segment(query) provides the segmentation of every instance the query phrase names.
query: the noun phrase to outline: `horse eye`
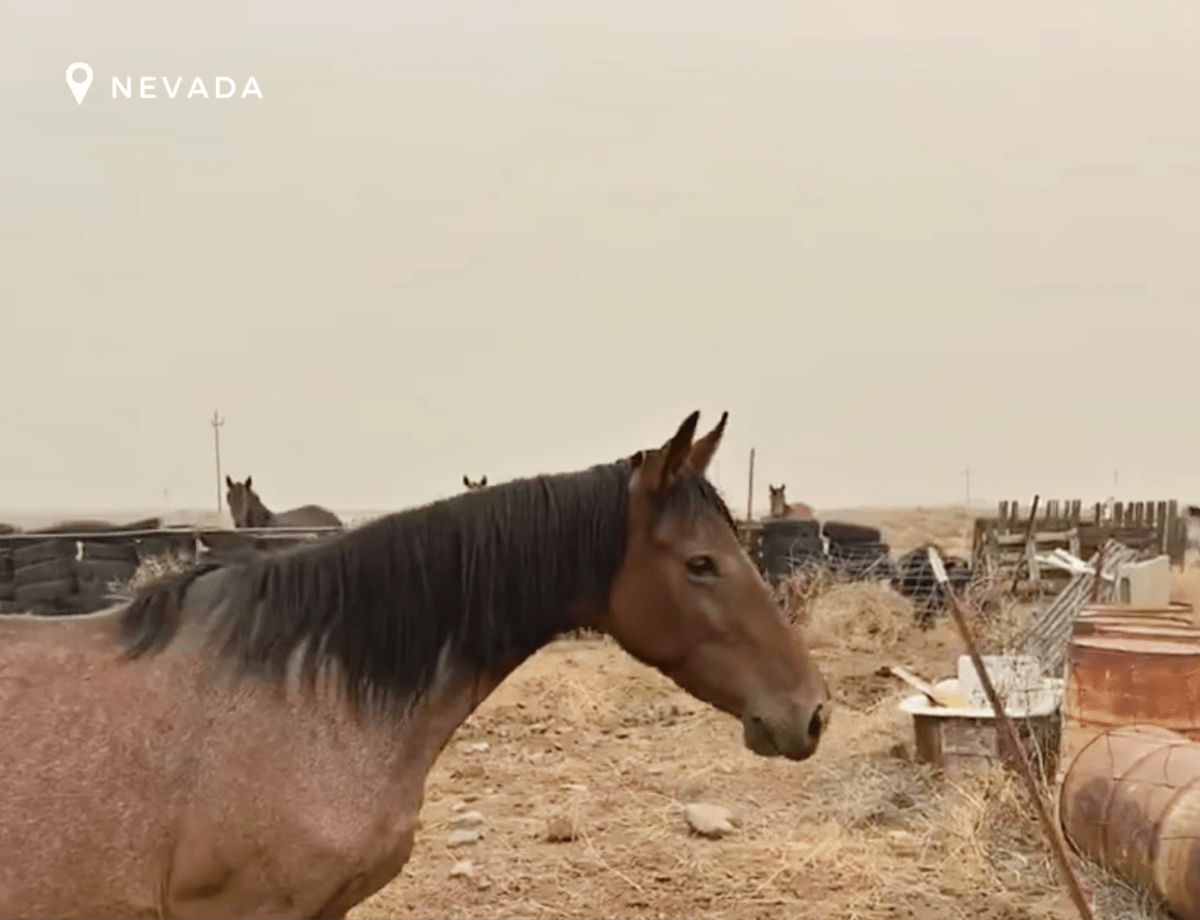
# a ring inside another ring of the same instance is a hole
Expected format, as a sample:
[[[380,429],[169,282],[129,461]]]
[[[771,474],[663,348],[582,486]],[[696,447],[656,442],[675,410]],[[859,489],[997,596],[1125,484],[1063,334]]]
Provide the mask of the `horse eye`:
[[[699,578],[709,578],[717,576],[717,566],[715,561],[710,555],[700,555],[690,558],[687,562],[687,568],[690,575]]]

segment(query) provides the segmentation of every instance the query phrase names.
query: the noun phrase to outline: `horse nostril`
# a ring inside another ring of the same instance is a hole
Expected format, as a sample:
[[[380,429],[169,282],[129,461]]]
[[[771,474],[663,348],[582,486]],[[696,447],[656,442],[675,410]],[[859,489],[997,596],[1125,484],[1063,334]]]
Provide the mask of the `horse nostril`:
[[[819,739],[823,728],[823,719],[824,711],[822,705],[818,705],[814,712],[808,728],[808,732],[811,739],[815,741]]]

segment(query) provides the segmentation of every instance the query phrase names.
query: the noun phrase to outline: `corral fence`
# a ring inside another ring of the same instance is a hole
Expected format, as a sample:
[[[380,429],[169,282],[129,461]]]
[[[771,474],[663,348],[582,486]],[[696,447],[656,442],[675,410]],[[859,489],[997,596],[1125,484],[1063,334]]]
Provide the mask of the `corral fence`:
[[[57,615],[86,613],[107,607],[120,597],[113,588],[129,581],[143,562],[169,554],[182,563],[210,560],[225,562],[248,558],[252,555],[343,532],[338,527],[225,529],[213,528],[144,526],[155,521],[105,529],[62,530],[58,529],[0,534],[0,612]]]
[[[1085,507],[1081,500],[1053,501],[1038,506],[1034,517],[1016,501],[1000,501],[995,517],[976,517],[972,546],[972,569],[990,579],[1014,579],[1023,589],[1036,593],[1057,593],[1071,577],[1071,573],[1039,563],[1038,556],[1062,548],[1081,560],[1091,558],[1107,541],[1113,540],[1137,552],[1139,556],[1167,554],[1173,566],[1184,564],[1188,540],[1187,515],[1180,515],[1177,500],[1096,503]]]

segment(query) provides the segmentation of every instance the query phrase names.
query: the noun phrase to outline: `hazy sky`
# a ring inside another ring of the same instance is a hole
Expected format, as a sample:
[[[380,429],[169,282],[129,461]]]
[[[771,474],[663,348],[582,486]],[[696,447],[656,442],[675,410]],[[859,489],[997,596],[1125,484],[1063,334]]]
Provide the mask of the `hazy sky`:
[[[586,466],[662,442],[697,407],[704,427],[732,413],[717,476],[735,507],[745,507],[747,454],[755,446],[760,504],[770,480],[817,506],[960,502],[968,464],[975,497],[1104,498],[1120,468],[1120,498],[1200,498],[1200,423],[1194,386],[1200,314],[1200,118],[1200,4],[1058,0],[1043,2],[608,0],[601,2],[123,2],[7,0],[0,50],[0,507],[124,507],[216,504],[211,413],[220,407],[224,471],[253,478],[268,505],[397,508],[458,491],[463,473],[492,480]],[[184,78],[176,99],[112,98],[112,76]],[[184,99],[194,77],[257,81],[264,98]],[[69,93],[64,70],[80,60],[96,75],[82,106]]]

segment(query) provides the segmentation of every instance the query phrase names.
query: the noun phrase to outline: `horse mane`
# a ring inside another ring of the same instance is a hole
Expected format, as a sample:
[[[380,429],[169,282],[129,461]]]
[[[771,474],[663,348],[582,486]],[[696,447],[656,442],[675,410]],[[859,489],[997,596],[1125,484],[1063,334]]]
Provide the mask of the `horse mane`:
[[[298,651],[301,677],[312,687],[322,669],[333,662],[352,706],[359,708],[376,703],[400,705],[428,689],[445,653],[481,670],[523,659],[568,627],[566,606],[577,598],[605,600],[624,556],[630,462],[623,460],[577,472],[533,477],[468,492],[417,508],[394,513],[328,539],[226,565],[206,564],[145,587],[120,615],[120,633],[128,656],[135,658],[164,649],[178,633],[185,616],[203,617],[220,641],[219,657],[241,673],[254,673],[282,683]],[[717,511],[733,527],[733,518],[717,490],[699,473],[686,466],[660,501],[658,512],[693,516],[705,509]],[[220,595],[206,611],[185,611],[185,594],[196,577],[223,568]]]

